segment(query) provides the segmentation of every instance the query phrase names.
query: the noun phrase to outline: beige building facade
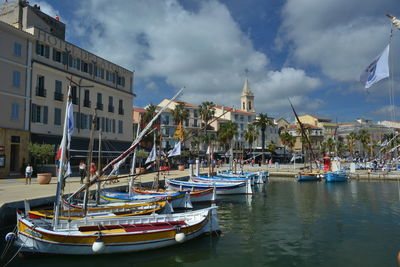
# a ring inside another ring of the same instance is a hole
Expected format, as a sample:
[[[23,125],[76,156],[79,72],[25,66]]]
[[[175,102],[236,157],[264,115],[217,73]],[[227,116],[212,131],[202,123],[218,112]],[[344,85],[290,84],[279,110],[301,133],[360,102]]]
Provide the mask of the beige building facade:
[[[86,50],[65,41],[65,24],[41,12],[38,6],[31,6],[25,1],[0,4],[0,110],[5,116],[0,117],[0,128],[4,131],[3,135],[21,131],[20,140],[26,142],[20,145],[27,148],[28,142],[37,143],[50,143],[56,146],[60,143],[65,110],[65,103],[68,89],[70,85],[74,106],[74,116],[75,128],[71,150],[76,152],[76,156],[84,156],[77,151],[86,151],[92,127],[91,122],[96,110],[97,117],[95,130],[102,133],[102,140],[116,150],[122,150],[130,145],[133,137],[131,108],[133,100],[133,72],[106,60]],[[28,155],[26,149],[18,152],[20,156],[18,165],[29,162]],[[12,171],[5,168],[0,168],[0,176],[10,175]],[[3,140],[11,139],[10,135]],[[0,142],[0,158],[2,152]],[[26,133],[31,136],[26,138]]]

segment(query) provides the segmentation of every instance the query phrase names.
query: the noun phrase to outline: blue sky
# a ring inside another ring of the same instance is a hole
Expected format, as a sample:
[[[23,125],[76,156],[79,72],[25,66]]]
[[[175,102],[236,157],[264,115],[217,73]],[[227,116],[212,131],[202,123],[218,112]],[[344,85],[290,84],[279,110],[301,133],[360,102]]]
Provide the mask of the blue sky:
[[[182,99],[198,105],[203,101],[212,101],[218,104],[238,106],[245,75],[245,69],[249,69],[248,78],[255,95],[255,106],[258,113],[262,112],[274,117],[293,119],[287,98],[291,99],[299,114],[309,113],[341,122],[353,120],[360,117],[376,120],[391,119],[389,108],[389,87],[392,82],[395,89],[395,103],[400,101],[398,94],[400,67],[400,31],[395,28],[392,40],[391,55],[392,77],[366,90],[358,80],[360,74],[382,51],[389,41],[391,23],[384,15],[388,13],[400,17],[400,6],[397,0],[233,0],[217,1],[173,0],[163,1],[159,0],[113,1],[97,0],[73,1],[42,0],[29,2],[39,4],[43,11],[51,15],[58,14],[67,27],[67,40],[122,66],[135,71],[134,93],[138,95],[133,105],[142,107],[149,103],[157,104],[164,98],[170,97],[183,85],[187,88]]]

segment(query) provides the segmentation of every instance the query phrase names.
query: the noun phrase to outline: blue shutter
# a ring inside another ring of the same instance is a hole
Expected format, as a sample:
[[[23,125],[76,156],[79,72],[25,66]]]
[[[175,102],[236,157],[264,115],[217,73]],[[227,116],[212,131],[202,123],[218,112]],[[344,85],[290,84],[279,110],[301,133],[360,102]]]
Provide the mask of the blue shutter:
[[[62,64],[67,65],[67,58],[68,60],[67,54],[68,53],[64,52],[62,54]]]
[[[32,107],[31,120],[32,122],[36,122],[37,112],[37,108],[36,104],[33,104],[32,102]]]
[[[48,58],[49,58],[49,50],[50,50],[49,46],[46,45],[45,48],[45,57]]]

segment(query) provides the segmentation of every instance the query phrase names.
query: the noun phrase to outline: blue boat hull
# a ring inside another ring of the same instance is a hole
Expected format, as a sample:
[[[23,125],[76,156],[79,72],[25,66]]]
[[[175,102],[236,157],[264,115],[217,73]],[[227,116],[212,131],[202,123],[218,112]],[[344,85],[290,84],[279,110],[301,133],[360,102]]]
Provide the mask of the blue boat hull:
[[[340,172],[342,173],[331,172],[329,172],[325,174],[325,178],[326,182],[344,182],[348,181],[349,177],[350,176],[346,173]]]
[[[298,181],[320,181],[321,179],[320,175],[310,175],[302,174],[298,174],[296,177]]]

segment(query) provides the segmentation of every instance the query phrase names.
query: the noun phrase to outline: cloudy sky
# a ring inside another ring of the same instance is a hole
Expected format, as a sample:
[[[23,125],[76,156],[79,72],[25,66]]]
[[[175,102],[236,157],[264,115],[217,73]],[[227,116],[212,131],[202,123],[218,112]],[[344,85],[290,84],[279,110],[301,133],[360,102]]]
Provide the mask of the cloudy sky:
[[[391,77],[366,90],[359,81],[360,74],[383,50],[390,40],[391,23],[384,15],[388,13],[400,17],[400,6],[397,0],[203,0],[147,0],[123,1],[89,0],[81,1],[41,0],[29,2],[39,4],[43,11],[51,15],[59,15],[62,21],[67,24],[67,40],[122,66],[135,71],[135,84],[133,89],[137,97],[134,102],[135,106],[142,107],[149,103],[157,104],[164,98],[170,97],[183,85],[187,88],[182,99],[198,105],[203,101],[212,101],[218,104],[239,106],[240,95],[246,75],[255,94],[255,105],[257,113],[263,112],[271,116],[293,119],[287,98],[290,98],[299,113],[309,113],[341,122],[353,120],[360,117],[378,120],[391,119],[389,90],[393,85],[396,107],[400,105],[399,77],[400,71],[400,30],[394,29],[391,41]],[[396,115],[400,120],[400,112]]]

